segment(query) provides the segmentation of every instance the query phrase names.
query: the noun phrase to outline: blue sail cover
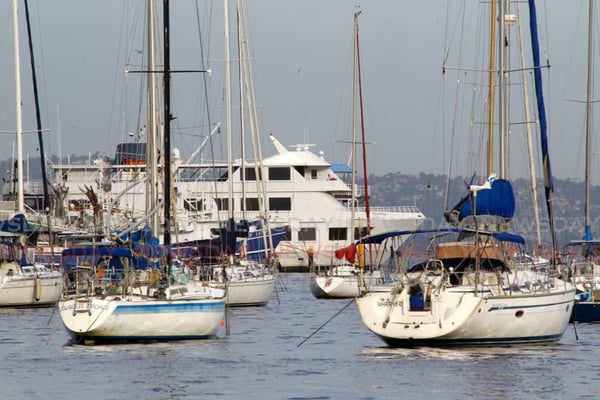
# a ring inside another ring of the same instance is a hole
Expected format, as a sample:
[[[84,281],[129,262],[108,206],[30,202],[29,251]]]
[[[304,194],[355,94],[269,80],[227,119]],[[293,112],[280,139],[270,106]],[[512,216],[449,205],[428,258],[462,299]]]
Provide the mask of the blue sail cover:
[[[469,216],[475,215],[487,215],[498,216],[508,220],[513,219],[515,208],[515,199],[512,187],[509,181],[502,179],[496,179],[492,181],[490,189],[479,190],[476,196],[471,192],[458,203],[452,210],[452,214],[456,215],[460,221]]]
[[[5,220],[0,221],[0,231],[2,232],[15,233],[13,234],[25,233],[30,231],[30,227],[27,221],[25,216],[22,214],[16,214],[11,219]]]
[[[110,265],[121,271],[124,267],[118,258],[126,258],[130,260],[130,266],[135,269],[146,269],[152,267],[158,268],[160,265],[160,259],[166,257],[169,251],[168,247],[141,243],[133,243],[132,247],[125,247],[109,245],[80,245],[63,250],[62,255],[63,263],[63,268],[68,272],[72,271],[77,265],[87,262],[91,265],[97,265],[100,259],[104,257],[113,260]]]

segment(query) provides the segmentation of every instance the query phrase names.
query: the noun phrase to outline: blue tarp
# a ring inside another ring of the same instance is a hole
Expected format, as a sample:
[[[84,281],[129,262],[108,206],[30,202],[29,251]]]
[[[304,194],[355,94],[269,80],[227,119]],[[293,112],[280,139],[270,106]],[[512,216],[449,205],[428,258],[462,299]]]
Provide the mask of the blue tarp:
[[[77,246],[66,249],[62,251],[63,266],[67,272],[78,266],[85,262],[91,265],[97,265],[101,258],[108,258],[115,261],[111,261],[111,266],[117,266],[117,269],[123,269],[122,264],[116,261],[120,258],[126,258],[130,260],[131,267],[137,269],[146,269],[153,266],[158,267],[161,258],[166,257],[168,250],[165,246],[160,246],[147,244],[133,243],[131,247],[123,247],[108,245],[93,245]]]
[[[502,179],[496,179],[491,182],[491,187],[488,189],[483,189],[476,192],[476,197],[472,191],[458,203],[452,210],[451,215],[457,216],[459,222],[468,216],[477,215],[487,215],[498,216],[508,220],[513,219],[515,208],[515,199],[512,187],[509,181]]]
[[[339,163],[335,163],[337,164],[331,164],[331,169],[334,173],[339,174],[348,174],[352,173],[352,171],[351,167],[345,164]]]

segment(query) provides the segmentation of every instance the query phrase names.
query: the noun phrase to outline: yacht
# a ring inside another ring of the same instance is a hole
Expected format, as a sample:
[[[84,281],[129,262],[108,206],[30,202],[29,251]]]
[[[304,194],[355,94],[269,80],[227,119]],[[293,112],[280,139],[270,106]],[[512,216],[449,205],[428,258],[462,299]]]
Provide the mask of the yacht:
[[[236,160],[233,167],[233,198],[230,205],[228,188],[229,182],[227,162],[193,163],[183,161],[178,150],[173,149],[174,171],[174,200],[177,213],[174,242],[185,242],[213,237],[216,226],[228,220],[229,207],[233,207],[233,217],[237,220],[258,220],[262,212],[258,194],[262,189],[266,193],[270,230],[278,229],[279,238],[273,241],[281,272],[308,272],[311,258],[313,265],[334,265],[339,262],[334,255],[336,249],[367,233],[365,207],[355,207],[355,224],[350,224],[352,186],[343,180],[351,171],[347,165],[332,164],[310,150],[310,145],[293,145],[289,150],[271,134],[270,139],[277,153],[263,159],[262,165]],[[60,190],[65,199],[62,210],[55,210],[55,215],[64,215],[65,224],[81,229],[90,226],[98,207],[111,210],[110,232],[132,220],[143,220],[146,214],[146,200],[145,185],[140,184],[145,174],[146,143],[119,143],[114,160],[100,159],[82,164],[53,165],[55,193]],[[370,207],[371,235],[394,230],[417,230],[425,219],[425,215],[414,205],[387,207]],[[350,226],[361,227],[350,233]],[[257,179],[257,171],[261,171],[262,179]],[[355,193],[364,193],[358,186]],[[247,252],[252,249],[240,249]]]

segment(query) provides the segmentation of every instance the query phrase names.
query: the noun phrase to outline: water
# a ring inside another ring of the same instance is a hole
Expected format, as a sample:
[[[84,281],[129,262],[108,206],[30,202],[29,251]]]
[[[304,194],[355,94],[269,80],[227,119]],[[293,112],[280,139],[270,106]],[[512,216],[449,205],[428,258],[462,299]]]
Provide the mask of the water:
[[[600,374],[600,365],[597,361],[600,332],[600,325],[577,325],[577,336],[570,325],[562,340],[555,345],[505,348],[441,349],[426,348],[408,349],[389,349],[364,327],[353,304],[344,309],[350,300],[316,300],[310,293],[307,274],[279,274],[279,290],[266,307],[232,309],[229,315],[231,336],[226,336],[223,329],[219,339],[208,341],[135,345],[97,346],[71,346],[58,314],[50,310],[1,310],[0,347],[1,399],[84,399],[88,400],[135,399],[434,399],[597,399],[598,393],[595,381]],[[337,316],[315,333],[317,329],[339,312]]]

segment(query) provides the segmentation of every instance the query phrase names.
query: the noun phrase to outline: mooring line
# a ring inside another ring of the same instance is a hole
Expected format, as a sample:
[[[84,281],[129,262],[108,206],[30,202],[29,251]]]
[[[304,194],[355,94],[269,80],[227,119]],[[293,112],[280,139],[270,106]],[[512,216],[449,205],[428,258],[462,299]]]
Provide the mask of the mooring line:
[[[342,312],[356,300],[354,298],[349,302],[341,309],[337,312],[330,318],[324,323],[319,327],[311,334],[296,346],[299,347],[307,341],[319,331],[324,327],[338,315]]]

